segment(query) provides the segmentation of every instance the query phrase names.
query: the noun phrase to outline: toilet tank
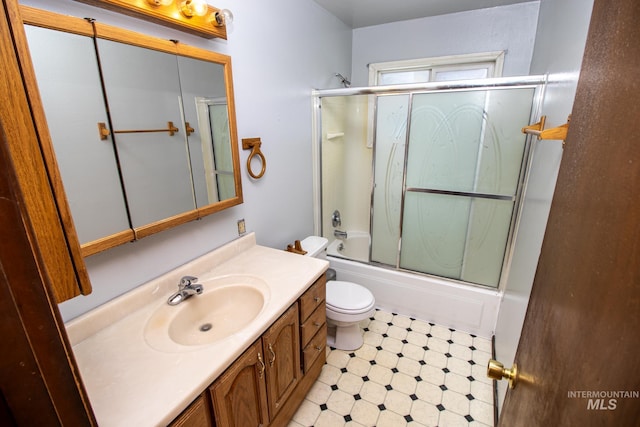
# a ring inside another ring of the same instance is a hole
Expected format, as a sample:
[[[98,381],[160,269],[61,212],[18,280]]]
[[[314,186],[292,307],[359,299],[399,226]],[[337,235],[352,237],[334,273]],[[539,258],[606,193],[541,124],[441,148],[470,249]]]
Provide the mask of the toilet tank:
[[[303,250],[307,251],[306,257],[307,256],[315,257],[321,259],[326,259],[326,252],[325,250],[328,244],[328,239],[323,237],[315,236],[309,236],[301,241],[301,245]]]

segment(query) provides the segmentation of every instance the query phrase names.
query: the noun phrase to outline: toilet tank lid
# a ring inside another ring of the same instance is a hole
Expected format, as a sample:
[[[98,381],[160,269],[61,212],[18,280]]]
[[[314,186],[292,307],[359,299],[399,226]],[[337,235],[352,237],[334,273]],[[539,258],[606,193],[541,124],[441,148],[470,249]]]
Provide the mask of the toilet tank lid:
[[[301,241],[301,245],[303,250],[307,251],[307,256],[315,257],[323,250],[327,247],[328,243],[328,239],[318,236],[309,236]]]

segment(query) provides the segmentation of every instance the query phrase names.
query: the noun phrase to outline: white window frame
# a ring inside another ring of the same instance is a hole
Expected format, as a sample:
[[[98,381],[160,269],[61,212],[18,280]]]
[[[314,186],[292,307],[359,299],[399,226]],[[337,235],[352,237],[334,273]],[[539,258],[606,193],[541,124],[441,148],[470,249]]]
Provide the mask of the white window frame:
[[[502,77],[505,51],[493,51],[489,52],[445,56],[426,58],[406,60],[373,63],[369,64],[369,86],[377,86],[380,74],[385,72],[402,71],[417,71],[430,70],[430,81],[434,81],[435,75],[437,71],[446,71],[484,68],[488,68],[488,77]]]
[[[487,78],[502,77],[505,51],[493,51],[489,52],[445,56],[417,59],[372,63],[368,65],[369,71],[369,86],[378,86],[379,77],[381,73],[397,71],[418,71],[429,70],[429,81],[434,81],[437,71],[450,71],[483,68],[488,68]],[[372,148],[374,140],[374,119],[373,115],[369,114],[368,118],[366,147]],[[374,111],[374,99],[369,99],[369,111]]]

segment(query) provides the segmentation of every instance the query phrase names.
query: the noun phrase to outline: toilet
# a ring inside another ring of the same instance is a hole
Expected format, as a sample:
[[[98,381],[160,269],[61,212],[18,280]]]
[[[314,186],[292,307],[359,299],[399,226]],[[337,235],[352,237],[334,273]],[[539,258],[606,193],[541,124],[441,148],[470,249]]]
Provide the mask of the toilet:
[[[326,287],[326,312],[328,329],[327,344],[337,349],[350,351],[360,348],[363,343],[363,336],[358,323],[374,314],[375,298],[369,290],[358,284],[346,281],[328,280]],[[317,236],[310,236],[301,241],[302,249],[308,252],[306,256],[325,259],[328,239]]]

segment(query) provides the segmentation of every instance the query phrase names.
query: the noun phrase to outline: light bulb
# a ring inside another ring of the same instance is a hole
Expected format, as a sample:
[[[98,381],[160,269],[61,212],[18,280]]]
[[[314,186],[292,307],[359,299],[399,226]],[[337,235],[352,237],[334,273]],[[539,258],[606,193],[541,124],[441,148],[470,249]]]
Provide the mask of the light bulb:
[[[192,17],[194,15],[203,16],[207,13],[208,9],[208,4],[203,0],[185,0],[181,2],[181,10],[184,15],[188,17]]]
[[[208,9],[208,4],[203,0],[192,0],[191,5],[192,3],[193,13],[198,16],[203,16],[207,13]]]
[[[228,25],[232,23],[234,18],[232,13],[230,10],[226,9],[222,9],[214,13],[214,25],[219,26],[223,26]]]

